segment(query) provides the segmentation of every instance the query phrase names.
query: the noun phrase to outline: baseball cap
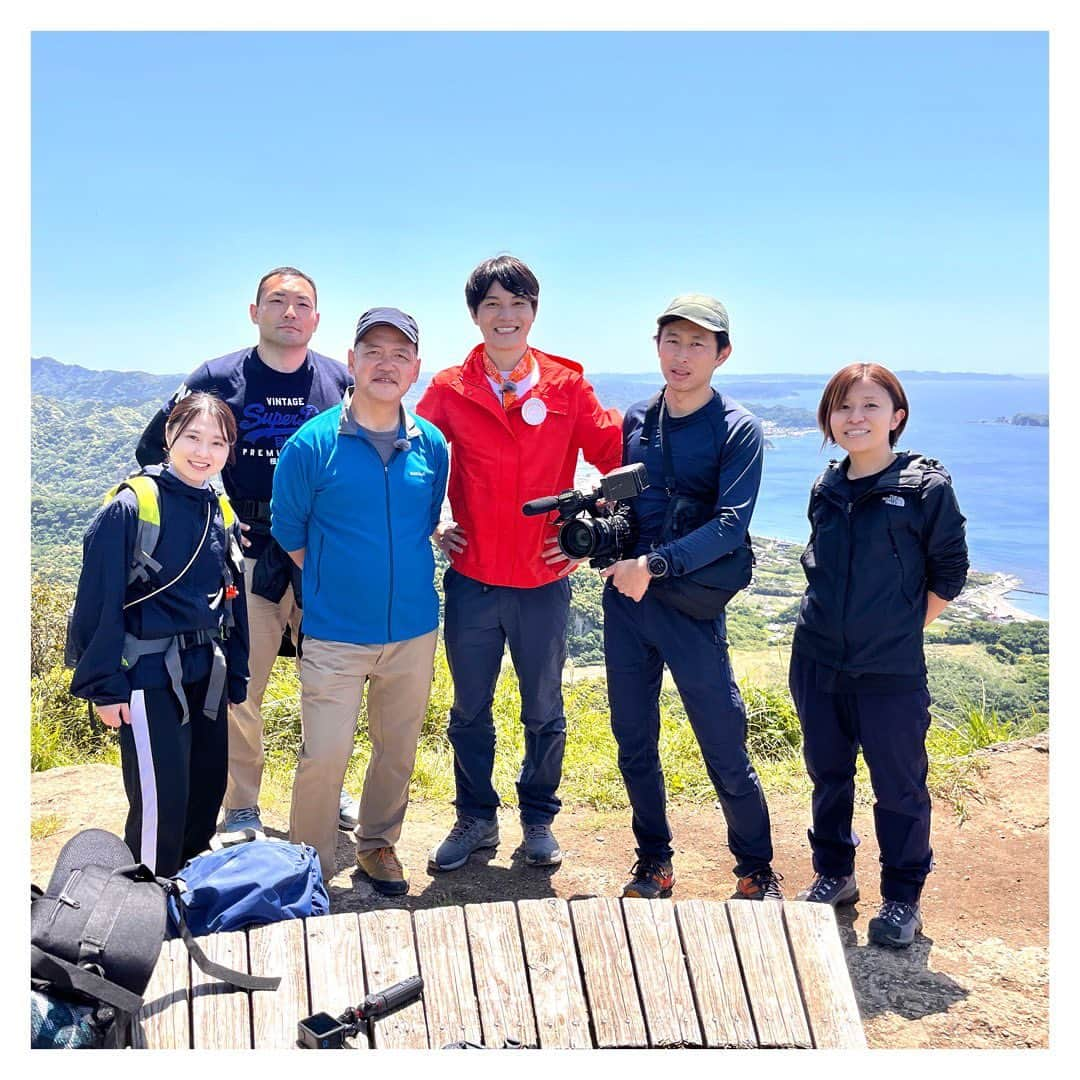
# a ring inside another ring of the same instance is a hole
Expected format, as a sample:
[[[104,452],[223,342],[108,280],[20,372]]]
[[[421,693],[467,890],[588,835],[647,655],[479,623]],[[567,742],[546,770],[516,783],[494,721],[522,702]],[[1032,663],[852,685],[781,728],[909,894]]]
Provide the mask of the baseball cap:
[[[379,325],[386,325],[394,327],[403,333],[413,344],[418,346],[418,327],[416,321],[409,315],[396,308],[386,307],[379,307],[368,310],[361,315],[358,321],[354,338],[354,345],[372,328]]]
[[[676,319],[685,319],[714,332],[730,333],[729,317],[726,309],[720,301],[710,296],[692,293],[680,295],[673,299],[666,309],[657,319],[658,326],[662,326],[666,323]]]

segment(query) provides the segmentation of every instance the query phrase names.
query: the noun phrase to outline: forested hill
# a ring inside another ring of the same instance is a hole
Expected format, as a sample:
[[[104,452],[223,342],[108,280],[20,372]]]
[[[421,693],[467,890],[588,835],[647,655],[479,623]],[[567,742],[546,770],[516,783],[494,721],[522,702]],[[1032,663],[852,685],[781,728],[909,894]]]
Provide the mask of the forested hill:
[[[135,469],[134,448],[150,417],[183,381],[184,373],[160,375],[134,371],[94,371],[45,357],[31,359],[32,412],[31,421],[32,518],[31,523],[33,573],[70,583],[76,579],[81,558],[81,537],[106,489]],[[723,379],[723,388],[768,422],[784,428],[813,428],[813,414],[781,404],[753,404],[783,398],[804,384],[817,385],[812,378],[787,380]],[[625,375],[601,373],[590,377],[603,405],[624,411],[629,405],[654,393],[660,381],[658,374]],[[430,378],[428,370],[406,396],[406,405],[412,407]]]
[[[134,406],[150,402],[155,409],[168,398],[182,381],[183,375],[158,375],[135,371],[97,371],[62,363],[49,356],[31,359],[32,394],[65,401],[93,401],[103,405],[121,405]]]

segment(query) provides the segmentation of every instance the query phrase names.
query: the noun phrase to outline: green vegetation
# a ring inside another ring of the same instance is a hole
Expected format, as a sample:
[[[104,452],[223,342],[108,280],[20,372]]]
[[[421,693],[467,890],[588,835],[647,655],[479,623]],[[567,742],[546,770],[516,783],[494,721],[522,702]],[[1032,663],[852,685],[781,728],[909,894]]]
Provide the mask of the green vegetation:
[[[31,819],[30,825],[30,841],[35,841],[43,839],[58,832],[63,826],[63,818],[56,814],[45,814]]]
[[[935,723],[928,738],[931,789],[948,798],[962,815],[966,798],[977,791],[980,762],[972,753],[982,747],[1047,728],[1046,681],[1032,665],[1045,665],[1046,655],[1023,655],[1014,663],[1003,663],[986,650],[1004,641],[1019,649],[1042,640],[1034,627],[1017,636],[1017,628],[995,627],[984,643],[934,644],[928,651]],[[35,771],[91,761],[119,762],[117,735],[88,714],[85,703],[69,696],[70,674],[62,665],[64,626],[73,591],[37,580],[32,585],[31,769]],[[766,790],[808,793],[798,720],[786,686],[786,648],[760,648],[758,631],[764,617],[749,609],[733,615],[729,633],[735,644],[734,659],[747,712],[749,748]],[[566,686],[567,746],[561,795],[565,803],[599,810],[620,809],[627,805],[609,722],[604,678],[586,676]],[[300,688],[293,660],[278,659],[264,701],[267,764],[263,803],[286,812],[300,740]],[[446,736],[446,721],[454,693],[442,646],[437,653],[431,700],[421,737],[412,787],[414,797],[449,803],[453,795],[452,751]],[[670,797],[704,803],[716,799],[678,694],[666,683],[660,699],[662,730],[660,746]],[[494,784],[506,806],[515,805],[514,781],[524,752],[519,693],[509,664],[498,684],[493,709],[498,733]],[[355,789],[360,787],[371,751],[363,712],[347,782]],[[594,575],[575,575],[583,579],[582,592],[591,603],[599,604]],[[859,799],[872,798],[864,765],[859,764]],[[737,636],[745,633],[755,641],[748,651],[740,651]]]

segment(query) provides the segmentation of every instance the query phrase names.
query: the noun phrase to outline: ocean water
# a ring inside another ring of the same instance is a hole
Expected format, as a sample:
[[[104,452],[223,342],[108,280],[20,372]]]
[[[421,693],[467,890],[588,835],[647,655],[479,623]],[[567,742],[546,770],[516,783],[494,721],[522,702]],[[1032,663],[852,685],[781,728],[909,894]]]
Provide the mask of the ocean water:
[[[912,412],[898,447],[938,458],[950,472],[961,509],[966,516],[969,551],[973,569],[1006,572],[1021,578],[1021,589],[1008,597],[1013,604],[1040,617],[1048,619],[1049,429],[974,422],[1022,412],[1049,413],[1047,376],[1011,380],[907,378],[903,379]],[[839,456],[836,446],[820,450],[820,435],[777,438],[766,454],[764,477],[752,524],[753,533],[803,543],[809,529],[805,514],[810,485],[831,457]],[[780,404],[815,410],[822,386],[761,400],[761,404]]]

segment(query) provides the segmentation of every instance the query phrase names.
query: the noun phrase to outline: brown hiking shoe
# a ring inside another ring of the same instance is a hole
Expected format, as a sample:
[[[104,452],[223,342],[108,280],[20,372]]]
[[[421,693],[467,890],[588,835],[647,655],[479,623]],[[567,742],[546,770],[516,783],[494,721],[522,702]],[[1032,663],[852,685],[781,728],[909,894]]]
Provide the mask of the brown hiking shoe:
[[[753,872],[749,875],[738,878],[736,890],[730,899],[769,900],[784,900],[779,883],[782,877],[767,867]]]
[[[368,881],[376,891],[384,895],[402,895],[408,892],[409,885],[393,846],[388,846],[358,852],[356,858],[360,875]]]

